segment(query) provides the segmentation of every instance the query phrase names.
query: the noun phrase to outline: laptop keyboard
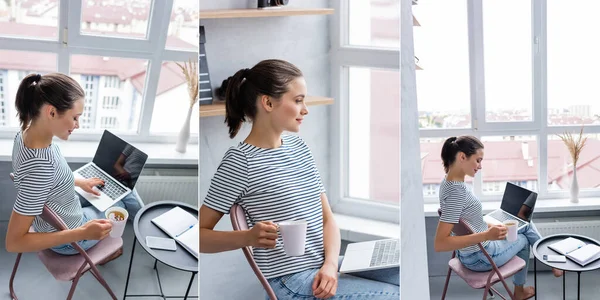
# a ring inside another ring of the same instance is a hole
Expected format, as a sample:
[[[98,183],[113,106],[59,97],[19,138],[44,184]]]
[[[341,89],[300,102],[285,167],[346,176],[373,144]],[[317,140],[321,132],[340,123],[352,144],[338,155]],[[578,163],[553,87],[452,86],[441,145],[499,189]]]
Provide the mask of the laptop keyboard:
[[[98,170],[92,165],[87,165],[89,166],[78,171],[78,173],[87,179],[97,177],[95,178],[99,178],[105,182],[105,185],[101,186],[97,186],[98,190],[102,192],[112,199],[116,199],[128,191],[122,187],[114,182],[112,178],[106,176],[105,174]]]
[[[400,253],[398,244],[400,240],[394,239],[390,240],[384,240],[376,241],[375,246],[371,260],[370,267],[386,266],[386,265],[399,264]]]
[[[496,210],[498,211],[494,211],[491,215],[493,218],[501,222],[507,221],[510,220],[514,220],[518,222],[518,226],[516,227],[522,227],[520,226],[528,224],[519,219],[514,217],[507,213],[501,210]]]

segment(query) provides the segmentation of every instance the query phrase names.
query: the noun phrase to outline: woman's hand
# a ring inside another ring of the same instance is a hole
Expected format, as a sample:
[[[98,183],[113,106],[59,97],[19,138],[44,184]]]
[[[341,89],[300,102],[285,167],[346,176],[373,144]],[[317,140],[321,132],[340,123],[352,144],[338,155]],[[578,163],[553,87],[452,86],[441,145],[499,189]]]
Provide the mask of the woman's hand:
[[[253,247],[262,248],[275,248],[278,235],[277,232],[277,225],[270,221],[266,221],[262,222],[258,222],[248,231],[247,240],[246,244]]]
[[[335,296],[337,289],[338,284],[337,279],[337,267],[332,263],[325,263],[320,269],[316,275],[313,282],[312,288],[313,294],[316,298],[323,299],[327,299],[331,297]]]
[[[105,183],[104,181],[98,178],[90,178],[88,179],[81,179],[80,182],[79,187],[86,192],[89,193],[93,194],[97,196],[100,196],[100,192],[93,190],[93,187],[100,185],[104,185]]]
[[[102,240],[111,232],[112,228],[112,224],[110,220],[106,219],[93,219],[84,224],[81,228],[84,234],[84,239],[89,240]]]
[[[487,235],[488,240],[501,240],[505,239],[507,234],[507,230],[506,226],[502,225],[496,225],[489,227],[490,228],[486,231]]]

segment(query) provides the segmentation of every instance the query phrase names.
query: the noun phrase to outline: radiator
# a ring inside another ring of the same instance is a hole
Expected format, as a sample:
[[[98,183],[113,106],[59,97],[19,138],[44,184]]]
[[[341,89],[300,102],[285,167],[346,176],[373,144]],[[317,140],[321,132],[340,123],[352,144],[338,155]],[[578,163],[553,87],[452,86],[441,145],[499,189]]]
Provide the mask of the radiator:
[[[164,175],[161,173],[170,173],[163,171],[156,171],[151,175],[146,172],[140,176],[136,185],[137,190],[144,203],[147,204],[158,201],[169,200],[179,201],[190,204],[195,207],[198,207],[198,179],[197,172],[194,177],[189,174],[177,176],[173,175]]]
[[[552,222],[551,220],[545,221],[538,221],[534,220],[534,223],[542,236],[547,236],[557,234],[566,233],[570,233],[577,234],[592,238],[600,241],[600,218],[589,218],[586,220],[580,220],[576,221],[570,220],[559,220]]]

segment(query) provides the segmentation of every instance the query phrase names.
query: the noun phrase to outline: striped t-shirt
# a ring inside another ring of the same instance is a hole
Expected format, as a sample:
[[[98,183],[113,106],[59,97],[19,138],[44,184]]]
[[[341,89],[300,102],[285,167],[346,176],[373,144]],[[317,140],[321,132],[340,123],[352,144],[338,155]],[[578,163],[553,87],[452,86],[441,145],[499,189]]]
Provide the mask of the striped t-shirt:
[[[483,220],[482,207],[481,203],[464,182],[452,181],[447,181],[444,179],[441,184],[439,194],[442,213],[439,221],[455,224],[459,223],[460,218],[473,229],[474,233],[484,232],[488,230],[487,223]],[[459,250],[464,253],[479,251],[479,247],[475,244]],[[485,241],[481,244],[485,247],[490,241]]]
[[[283,135],[281,147],[272,149],[259,148],[249,144],[243,143],[229,149],[225,154],[211,182],[208,193],[203,204],[226,215],[234,203],[241,205],[247,213],[246,220],[250,229],[256,222],[265,221],[279,222],[290,220],[307,220],[305,252],[303,256],[292,257],[285,254],[280,234],[274,249],[254,248],[254,258],[265,277],[268,279],[299,272],[313,268],[320,268],[324,260],[322,207],[320,196],[325,190],[311,152],[302,139],[296,136]]]
[[[46,203],[66,224],[69,229],[77,228],[82,225],[83,214],[80,202],[75,192],[73,174],[57,145],[53,144],[46,148],[36,149],[27,148],[24,144],[21,131],[15,137],[13,147],[12,160],[14,176],[14,183],[17,191],[17,195],[13,210],[21,215],[36,216],[33,222],[33,226],[36,232],[48,232],[57,231],[54,227],[42,220],[40,216]]]

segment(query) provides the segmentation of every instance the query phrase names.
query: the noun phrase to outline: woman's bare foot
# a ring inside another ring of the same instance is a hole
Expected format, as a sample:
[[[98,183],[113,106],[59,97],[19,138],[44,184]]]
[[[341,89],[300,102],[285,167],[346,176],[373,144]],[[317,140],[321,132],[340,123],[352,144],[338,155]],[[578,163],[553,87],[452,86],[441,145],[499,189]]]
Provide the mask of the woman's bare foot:
[[[521,300],[529,299],[535,295],[535,291],[534,287],[529,286],[527,287],[519,286],[515,286],[514,293],[514,295],[516,299]]]
[[[560,277],[563,276],[564,273],[563,270],[558,269],[554,268],[552,268],[553,275],[556,277]]]

